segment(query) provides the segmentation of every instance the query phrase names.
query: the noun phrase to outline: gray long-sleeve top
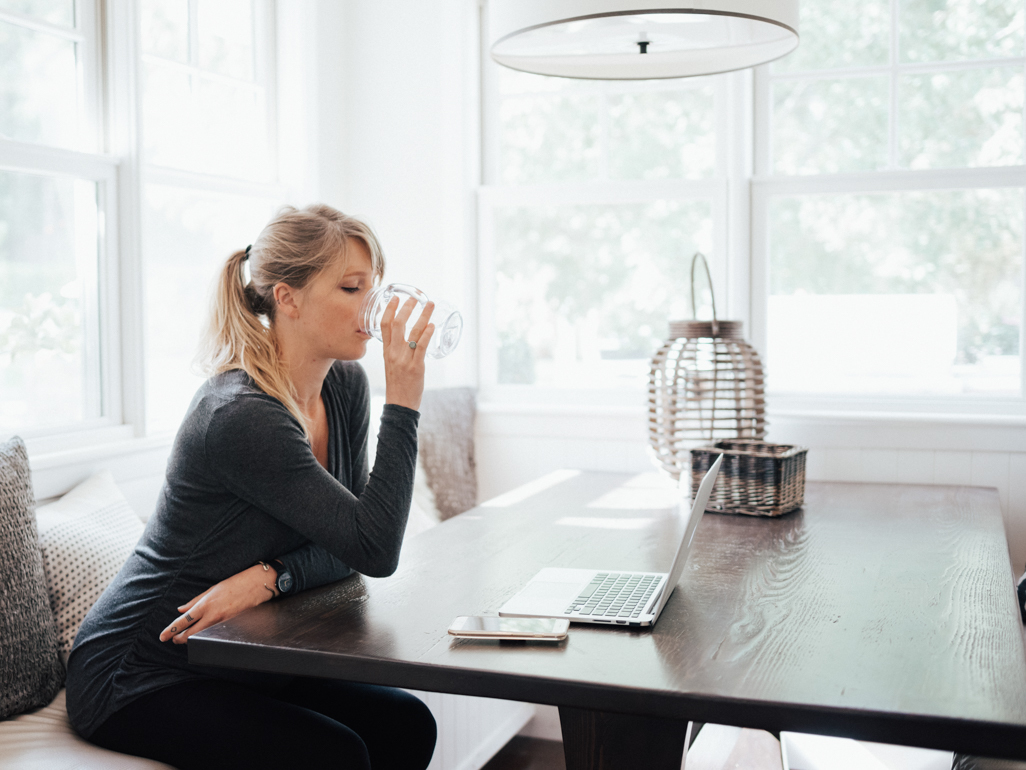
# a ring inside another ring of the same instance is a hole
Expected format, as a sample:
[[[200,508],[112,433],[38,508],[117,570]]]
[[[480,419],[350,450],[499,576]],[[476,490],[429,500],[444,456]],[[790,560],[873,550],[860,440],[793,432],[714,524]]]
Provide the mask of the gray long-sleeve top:
[[[213,675],[245,681],[245,674],[189,666],[186,646],[158,640],[159,633],[180,615],[176,608],[219,582],[262,561],[279,558],[294,576],[294,592],[339,580],[354,570],[371,576],[387,576],[396,569],[411,500],[417,448],[417,412],[397,405],[384,406],[373,472],[368,474],[369,389],[365,372],[357,362],[335,362],[321,389],[329,427],[328,470],[318,463],[298,421],[277,400],[260,391],[247,374],[238,369],[212,377],[196,394],[174,442],[159,503],[132,555],[83,621],[68,663],[67,704],[71,724],[86,738],[111,715],[142,695],[173,684]]]

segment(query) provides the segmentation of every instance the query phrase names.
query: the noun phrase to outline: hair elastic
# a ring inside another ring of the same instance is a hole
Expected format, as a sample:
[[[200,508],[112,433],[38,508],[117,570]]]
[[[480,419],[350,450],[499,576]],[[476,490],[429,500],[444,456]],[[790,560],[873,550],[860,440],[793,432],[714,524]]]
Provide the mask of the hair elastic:
[[[251,251],[252,245],[247,245],[246,249],[245,250],[245,255],[244,259],[248,259]]]

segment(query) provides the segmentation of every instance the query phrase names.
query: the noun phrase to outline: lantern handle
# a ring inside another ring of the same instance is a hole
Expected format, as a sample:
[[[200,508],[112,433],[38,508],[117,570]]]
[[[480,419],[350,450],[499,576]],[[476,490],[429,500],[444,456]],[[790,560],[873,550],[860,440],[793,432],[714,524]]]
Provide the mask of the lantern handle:
[[[713,315],[712,324],[712,335],[718,336],[718,324],[715,301],[715,292],[713,286],[711,274],[706,258],[702,253],[696,251],[692,260],[690,277],[691,283],[691,297],[693,318],[697,321],[697,305],[695,299],[695,267],[700,258],[705,270],[709,281]]]

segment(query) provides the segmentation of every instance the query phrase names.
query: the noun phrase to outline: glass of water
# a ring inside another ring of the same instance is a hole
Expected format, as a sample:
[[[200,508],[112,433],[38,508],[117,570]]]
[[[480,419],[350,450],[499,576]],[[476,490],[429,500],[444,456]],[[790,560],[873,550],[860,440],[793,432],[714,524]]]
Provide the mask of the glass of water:
[[[397,295],[402,306],[409,297],[415,299],[419,305],[410,316],[406,326],[406,338],[429,301],[434,301],[435,305],[430,321],[436,326],[428,347],[427,356],[438,359],[447,356],[456,348],[461,338],[463,326],[462,315],[448,301],[430,300],[424,292],[409,284],[394,283],[381,287],[371,289],[366,296],[360,312],[361,330],[382,341],[381,320],[389,301]]]

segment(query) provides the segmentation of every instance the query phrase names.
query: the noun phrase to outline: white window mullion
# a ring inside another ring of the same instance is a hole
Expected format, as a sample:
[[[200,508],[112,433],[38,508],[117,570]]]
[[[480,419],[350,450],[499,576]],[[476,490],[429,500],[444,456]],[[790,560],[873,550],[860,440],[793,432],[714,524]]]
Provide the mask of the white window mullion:
[[[92,184],[78,180],[75,185],[75,218],[77,275],[81,276],[81,311],[83,319],[83,378],[86,413],[99,415],[112,424],[120,423],[120,404],[106,395],[114,381],[107,366],[108,350],[112,354],[118,337],[107,328],[101,310],[107,293],[104,285],[107,272],[105,237],[102,226],[102,209],[106,195],[105,184]]]
[[[153,64],[186,74],[193,78],[201,78],[242,90],[246,90],[258,93],[266,90],[261,80],[253,81],[221,74],[202,69],[192,64],[188,64],[149,54],[144,54],[140,56],[142,63]],[[268,73],[269,68],[265,66],[258,68]]]
[[[271,168],[275,170],[273,177],[277,182],[282,178],[279,172],[281,167],[279,150],[278,91],[277,62],[277,54],[279,50],[276,18],[278,14],[278,9],[275,3],[266,3],[258,6],[258,10],[255,15],[254,36],[254,75],[257,83],[262,85],[263,112],[268,129],[268,151]],[[258,41],[266,41],[265,51],[276,53],[270,57],[256,55],[262,48]]]
[[[82,42],[87,32],[83,32],[83,27],[77,24],[75,28],[57,25],[46,22],[32,16],[5,10],[0,10],[0,22],[6,22],[33,30],[76,42]],[[76,19],[78,9],[76,7]]]
[[[188,0],[188,21],[189,27],[188,32],[189,42],[188,49],[189,63],[194,67],[199,67],[199,27],[198,23],[199,15],[199,0]]]
[[[1022,267],[1020,273],[1020,327],[1019,344],[1020,366],[1020,398],[1026,398],[1026,233],[1024,235],[1021,253],[1022,259]],[[1026,224],[1026,195],[1024,195],[1023,216]]]
[[[482,184],[487,185],[495,185],[499,183],[501,175],[501,129],[500,125],[501,97],[499,90],[497,65],[492,62],[488,51],[489,7],[486,2],[481,9],[481,43],[479,55],[483,65],[481,69],[481,96],[482,176]]]
[[[758,177],[768,176],[772,174],[772,85],[770,71],[770,65],[762,65],[754,68],[754,165],[754,174]]]
[[[724,104],[718,111],[724,137],[719,151],[721,168],[717,173],[726,180],[728,199],[723,224],[726,229],[726,244],[724,250],[726,270],[726,280],[721,290],[726,315],[743,322],[746,329],[751,330],[751,276],[749,267],[751,263],[751,184],[755,147],[753,127],[753,73],[749,70],[730,74],[724,81],[722,89]]]
[[[755,177],[751,183],[757,189],[766,189],[777,195],[792,195],[846,193],[868,193],[928,190],[1023,187],[1026,183],[1026,165],[1015,166],[863,172],[831,175],[779,176]]]
[[[146,165],[144,171],[144,183],[165,185],[238,195],[282,199],[287,193],[287,187],[278,183],[267,183],[253,182],[221,176],[217,176],[153,165]]]
[[[765,359],[768,341],[768,313],[770,254],[768,219],[768,209],[769,191],[753,184],[751,198],[751,240],[752,238],[750,288],[751,294],[750,305],[751,309],[750,338],[752,344],[763,356],[763,362],[772,368],[772,362]]]
[[[496,343],[496,327],[494,315],[495,301],[495,257],[494,253],[495,235],[494,211],[495,207],[495,188],[486,188],[479,189],[477,199],[478,221],[478,285],[479,329],[477,333],[479,370],[478,378],[483,400],[487,400],[493,395],[498,384],[498,347]]]
[[[891,0],[890,5],[891,14],[890,43],[889,103],[888,129],[888,169],[897,169],[899,165],[899,103],[900,57],[899,0]]]
[[[0,139],[0,169],[89,179],[97,181],[112,178],[116,172],[117,162],[114,157],[43,146],[36,144],[5,139]]]
[[[91,0],[75,0],[76,29],[85,33],[77,46],[79,89],[79,112],[88,132],[88,148],[93,151],[101,150],[105,129],[103,117],[103,82],[99,42],[101,38],[96,4]]]
[[[121,159],[116,184],[109,186],[106,199],[107,233],[107,287],[106,320],[112,333],[116,330],[118,343],[108,356],[112,387],[109,395],[119,403],[122,419],[138,438],[144,434],[145,415],[144,352],[141,254],[140,163],[138,40],[137,4],[132,0],[108,0],[109,13],[105,18],[108,43],[106,65],[109,73],[107,91],[108,106],[107,113],[109,150]]]

